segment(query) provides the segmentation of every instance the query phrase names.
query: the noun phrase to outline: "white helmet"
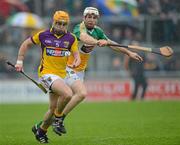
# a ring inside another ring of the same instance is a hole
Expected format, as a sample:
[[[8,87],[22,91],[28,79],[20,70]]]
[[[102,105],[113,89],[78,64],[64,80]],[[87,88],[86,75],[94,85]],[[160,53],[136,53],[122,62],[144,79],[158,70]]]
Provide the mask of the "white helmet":
[[[86,16],[88,14],[94,14],[99,17],[99,12],[97,8],[93,7],[86,7],[83,13],[83,16]]]

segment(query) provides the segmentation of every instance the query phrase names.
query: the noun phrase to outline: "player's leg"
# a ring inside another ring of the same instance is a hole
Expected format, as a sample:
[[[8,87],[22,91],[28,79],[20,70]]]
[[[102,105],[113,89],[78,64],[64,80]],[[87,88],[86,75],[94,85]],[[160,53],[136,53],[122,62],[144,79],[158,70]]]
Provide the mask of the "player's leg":
[[[50,74],[46,74],[48,75],[44,75],[41,79],[41,83],[42,81],[43,86],[45,86],[52,92],[58,96],[59,96],[57,100],[55,101],[57,106],[58,103],[58,107],[56,108],[58,112],[62,112],[62,111],[67,103],[68,103],[72,96],[72,91],[70,87],[65,83],[65,80],[56,75]]]
[[[66,106],[63,111],[63,114],[67,115],[68,114],[81,102],[84,100],[87,95],[87,93],[86,88],[84,84],[81,80],[79,80],[75,81],[71,86],[72,91],[73,89],[74,94],[72,98]]]
[[[55,114],[60,115],[63,110],[68,102],[71,100],[73,93],[70,87],[67,85],[61,80],[56,80],[52,85],[51,90],[52,88],[52,91],[60,96],[57,101],[57,106],[55,112]]]
[[[59,124],[60,123],[56,130],[53,130],[57,133],[66,133],[66,130],[64,126],[63,122],[67,114],[83,100],[86,96],[87,92],[82,80],[83,80],[84,74],[84,72],[81,73],[77,75],[76,73],[72,72],[74,70],[68,69],[68,71],[69,77],[67,77],[66,82],[71,88],[73,90],[74,96],[73,94],[72,98],[65,107],[63,111],[57,111],[56,114],[57,112],[59,113],[55,115],[57,120],[59,120]]]
[[[33,132],[37,140],[42,143],[47,143],[48,141],[47,135],[46,135],[48,127],[52,124],[53,117],[54,113],[54,111],[56,107],[58,96],[56,94],[52,93],[50,93],[49,96],[49,108],[44,117],[43,121],[39,122],[39,123],[34,125],[32,129]]]
[[[142,93],[140,97],[142,98],[140,99],[144,99],[144,98],[146,91],[147,87],[148,83],[147,85],[147,81],[145,77],[146,76],[142,77],[142,82],[141,83],[142,89]]]
[[[49,109],[45,115],[44,117],[44,121],[41,123],[37,124],[34,126],[33,126],[32,130],[35,135],[37,140],[42,143],[47,143],[48,141],[48,139],[46,135],[47,130],[50,125],[51,125],[53,116],[56,108],[59,96],[61,96],[61,100],[63,101],[59,101],[59,105],[60,105],[62,110],[63,110],[65,105],[64,103],[67,102],[68,99],[69,101],[72,95],[72,92],[70,88],[65,83],[61,78],[55,75],[48,74],[48,75],[43,76],[41,79],[42,84],[44,85],[52,91],[54,93],[50,93],[50,102]]]
[[[47,74],[45,75],[40,78],[39,77],[39,81],[48,91],[49,89],[49,108],[44,117],[44,121],[40,121],[40,122],[36,124],[39,128],[40,126],[45,130],[47,130],[48,126],[49,123],[53,115],[53,113],[56,107],[58,98],[58,95],[57,95],[51,91],[51,86],[54,81],[60,77],[58,77],[56,76],[51,74]]]
[[[49,99],[50,103],[49,104],[49,108],[44,117],[44,119],[41,125],[41,127],[43,130],[47,130],[48,128],[52,123],[55,109],[56,109],[57,103],[57,99],[58,101],[59,96],[53,93],[50,93],[49,95]]]
[[[53,127],[54,132],[55,132],[59,135],[61,135],[61,133],[66,133],[66,131],[64,127],[62,118],[64,118],[64,115],[62,113],[66,105],[71,99],[73,93],[70,87],[63,82],[62,84],[62,80],[57,80],[52,84],[52,88],[51,86],[53,92],[54,92],[60,96],[57,101],[57,106],[55,111],[54,112],[55,118],[52,125]],[[60,130],[61,127],[61,132]]]
[[[82,101],[83,101],[87,94],[86,88],[85,87],[82,81],[80,80],[78,80],[74,82],[71,87],[74,93],[74,96],[73,94],[72,98],[65,107],[64,109],[58,117],[56,114],[55,119],[59,121],[59,125],[57,126],[55,126],[53,127],[57,129],[54,129],[54,132],[58,134],[65,133],[66,133],[66,130],[64,126],[64,120],[67,115]]]
[[[135,100],[137,96],[139,83],[138,84],[138,80],[135,76],[133,79],[134,79],[134,87],[133,92],[131,98],[131,100]]]

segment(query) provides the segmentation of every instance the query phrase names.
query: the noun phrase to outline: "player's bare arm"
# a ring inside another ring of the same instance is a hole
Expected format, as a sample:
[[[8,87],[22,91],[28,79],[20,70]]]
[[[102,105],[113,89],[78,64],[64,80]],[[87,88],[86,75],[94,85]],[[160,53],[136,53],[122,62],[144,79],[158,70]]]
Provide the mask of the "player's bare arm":
[[[98,44],[98,40],[97,40],[91,36],[89,35],[85,32],[81,32],[80,36],[80,40],[85,43],[91,45],[97,45]]]
[[[118,52],[121,52],[127,55],[131,58],[139,61],[143,61],[143,58],[139,55],[138,54],[127,49],[123,47],[119,47],[109,46],[110,48]],[[117,44],[117,43],[109,39],[108,40],[108,44]]]
[[[24,57],[27,51],[33,43],[30,38],[29,38],[25,40],[21,45],[19,49],[18,55],[15,67],[17,71],[22,71],[23,69],[23,63]]]
[[[85,43],[91,45],[97,45],[101,47],[106,46],[108,43],[108,41],[104,39],[96,40],[98,39],[96,39],[84,32],[83,31],[80,35],[80,40]]]

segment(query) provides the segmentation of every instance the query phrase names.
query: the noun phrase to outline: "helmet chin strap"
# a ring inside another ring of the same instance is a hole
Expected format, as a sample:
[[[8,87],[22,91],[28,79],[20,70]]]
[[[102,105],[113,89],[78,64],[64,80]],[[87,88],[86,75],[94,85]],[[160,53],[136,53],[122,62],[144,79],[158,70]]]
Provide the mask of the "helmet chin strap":
[[[84,22],[85,25],[88,30],[90,30],[94,29],[95,26],[91,27],[87,27],[89,26]]]
[[[59,35],[63,35],[67,33],[67,31],[58,30],[52,26],[52,30],[54,34]]]
[[[66,32],[59,30],[61,31],[57,31],[54,27],[53,29],[53,33],[55,33],[57,35],[64,35],[65,33]]]
[[[90,27],[86,26],[87,29],[91,31],[93,28],[94,30],[94,27]]]

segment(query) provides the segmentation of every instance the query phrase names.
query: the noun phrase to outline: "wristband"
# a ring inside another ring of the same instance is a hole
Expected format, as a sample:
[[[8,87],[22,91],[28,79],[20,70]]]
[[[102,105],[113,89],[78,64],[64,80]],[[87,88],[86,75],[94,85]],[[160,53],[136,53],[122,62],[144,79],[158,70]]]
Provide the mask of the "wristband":
[[[16,64],[22,65],[23,63],[23,61],[21,60],[17,60]]]

